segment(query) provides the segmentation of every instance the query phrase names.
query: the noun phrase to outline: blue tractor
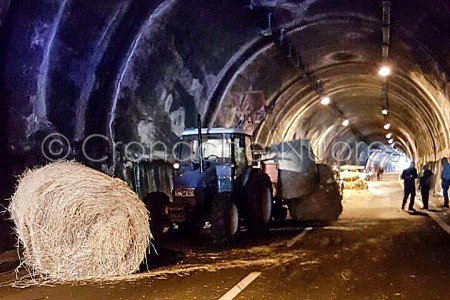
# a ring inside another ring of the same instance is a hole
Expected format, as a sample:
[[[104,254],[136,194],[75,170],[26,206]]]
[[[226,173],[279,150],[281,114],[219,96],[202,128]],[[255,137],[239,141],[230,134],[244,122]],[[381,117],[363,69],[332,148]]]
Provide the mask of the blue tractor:
[[[206,129],[199,129],[185,130],[175,149],[177,161],[174,165],[173,190],[173,199],[167,206],[167,212],[170,222],[186,228],[192,232],[198,233],[203,229],[205,224],[210,224],[211,237],[218,243],[227,242],[235,236],[241,225],[245,225],[248,231],[255,235],[263,234],[269,229],[272,207],[272,184],[269,176],[260,169],[252,154],[252,142],[250,134],[241,129],[232,129],[218,128]]]

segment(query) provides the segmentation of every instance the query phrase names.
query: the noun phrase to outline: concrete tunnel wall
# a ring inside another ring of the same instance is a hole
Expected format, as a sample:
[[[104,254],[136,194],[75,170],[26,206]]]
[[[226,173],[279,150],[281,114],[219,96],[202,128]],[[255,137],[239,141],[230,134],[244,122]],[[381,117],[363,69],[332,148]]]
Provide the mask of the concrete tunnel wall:
[[[46,162],[41,151],[42,140],[49,134],[57,132],[66,136],[73,149],[66,158],[76,158],[98,168],[109,171],[113,162],[111,141],[124,143],[141,142],[148,148],[157,141],[173,146],[184,127],[194,127],[196,115],[200,113],[208,126],[236,127],[237,122],[232,98],[234,92],[262,90],[266,98],[266,117],[263,123],[249,128],[254,131],[257,142],[265,145],[294,138],[308,138],[320,151],[322,161],[334,163],[329,151],[334,143],[345,141],[349,143],[385,141],[384,119],[381,113],[381,81],[377,74],[381,59],[381,1],[348,0],[336,2],[328,0],[280,1],[254,1],[254,10],[247,9],[248,1],[198,0],[182,0],[150,1],[128,0],[95,1],[75,0],[4,1],[0,2],[1,58],[1,153],[3,193],[5,197],[10,193],[14,179],[11,174],[18,175],[27,167]],[[420,162],[433,161],[449,153],[450,110],[448,95],[449,48],[450,4],[445,0],[413,1],[400,0],[392,2],[390,62],[393,66],[393,74],[388,81],[389,119],[398,147]],[[308,78],[303,77],[274,38],[261,36],[260,31],[267,26],[267,12],[272,12],[274,33],[283,28],[310,73],[323,83],[323,93],[331,96],[333,104],[352,124],[345,128],[341,126],[342,116],[337,116],[332,109],[319,105],[320,97],[312,88]],[[107,140],[100,138],[87,145],[89,155],[96,158],[109,157],[105,162],[93,162],[81,155],[81,143],[92,134],[105,135]]]

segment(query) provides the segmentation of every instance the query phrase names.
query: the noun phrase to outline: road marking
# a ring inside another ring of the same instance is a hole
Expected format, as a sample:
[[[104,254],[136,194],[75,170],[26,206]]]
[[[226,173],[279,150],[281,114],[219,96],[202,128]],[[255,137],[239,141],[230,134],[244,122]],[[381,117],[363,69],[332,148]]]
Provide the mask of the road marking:
[[[231,300],[233,299],[240,293],[251,283],[257,278],[261,275],[261,272],[252,272],[243,279],[219,299],[220,300]]]
[[[299,234],[292,239],[287,242],[286,246],[289,248],[296,244],[299,241],[305,236],[306,236],[306,234],[314,228],[311,227],[307,227]]]
[[[445,231],[449,234],[450,234],[450,225],[449,225],[440,218],[435,212],[430,212],[432,211],[425,210],[425,213],[429,216]],[[420,206],[423,207],[423,202],[418,200],[415,200],[415,203]]]
[[[320,228],[322,229],[329,230],[346,231],[354,231],[358,229],[363,229],[361,228],[352,227],[338,226],[327,226],[325,227]]]

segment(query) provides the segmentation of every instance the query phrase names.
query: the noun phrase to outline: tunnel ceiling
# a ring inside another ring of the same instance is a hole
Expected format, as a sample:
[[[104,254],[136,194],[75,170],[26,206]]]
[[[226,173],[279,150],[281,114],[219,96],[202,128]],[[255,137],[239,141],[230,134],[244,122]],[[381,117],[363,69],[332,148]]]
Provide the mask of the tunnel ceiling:
[[[381,49],[382,42],[381,13],[381,2],[353,1],[342,1],[338,7],[331,1],[303,1],[305,11],[299,11],[298,6],[287,2],[281,6],[279,1],[274,5],[272,1],[265,4],[273,6],[273,17],[279,28],[286,28],[286,35],[311,73],[323,83],[323,94],[332,97],[332,104],[341,114],[320,105],[320,96],[314,91],[308,79],[295,69],[290,58],[279,53],[285,52],[286,44],[274,42],[247,61],[247,65],[239,71],[241,76],[236,76],[236,82],[229,86],[229,94],[246,88],[266,90],[269,105],[275,106],[262,125],[257,129],[259,142],[267,144],[296,137],[307,137],[314,143],[320,142],[329,145],[337,141],[364,141],[370,144],[377,141],[386,141],[385,135],[391,131],[404,149],[414,157],[431,157],[448,148],[448,110],[446,88],[449,57],[441,50],[444,43],[436,42],[444,35],[448,36],[449,5],[442,2],[424,3],[416,2],[406,8],[398,1],[392,6],[391,25],[390,64],[394,71],[387,81],[390,116],[386,120],[381,113],[384,103],[381,98],[382,80],[377,73],[382,62]],[[224,122],[231,126],[233,120],[221,114],[218,124]],[[339,124],[346,118],[351,124],[349,128],[344,128]],[[388,122],[393,125],[390,131],[385,131],[382,126]],[[420,20],[419,24],[411,24],[411,20]],[[432,10],[441,7],[440,14]],[[224,102],[230,101],[225,93]],[[267,82],[276,83],[272,88]],[[284,65],[290,60],[291,66]],[[430,14],[427,18],[425,11]]]
[[[267,145],[284,139],[305,138],[326,148],[339,141],[372,143],[376,141],[386,141],[383,126],[387,121],[392,124],[391,131],[400,147],[416,159],[434,160],[441,155],[449,155],[450,114],[448,77],[450,66],[450,3],[446,1],[393,1],[391,7],[389,59],[393,72],[387,81],[388,100],[390,113],[387,120],[381,114],[383,80],[376,74],[382,62],[382,1],[353,0],[349,1],[315,0],[293,1],[282,0],[274,1],[244,1],[188,0],[144,1],[135,0],[99,1],[73,0],[55,1],[3,1],[0,11],[2,47],[2,102],[7,131],[8,151],[13,155],[29,155],[38,152],[40,143],[47,133],[60,132],[77,146],[90,134],[101,134],[116,142],[125,143],[137,141],[149,147],[155,142],[174,143],[184,128],[195,126],[196,115],[200,112],[206,125],[231,127],[237,125],[235,95],[249,91],[263,91],[265,98],[266,116],[262,123],[250,125],[258,142]],[[280,41],[281,29],[285,41],[289,41],[307,72],[299,71],[295,60],[287,56],[289,45]],[[323,95],[329,95],[333,102],[328,108],[319,104],[320,97],[313,87],[319,79]],[[89,145],[97,156],[112,151],[106,142]],[[265,36],[262,31],[267,25],[269,12],[272,17],[272,35]],[[350,127],[340,126],[343,119],[350,120]]]

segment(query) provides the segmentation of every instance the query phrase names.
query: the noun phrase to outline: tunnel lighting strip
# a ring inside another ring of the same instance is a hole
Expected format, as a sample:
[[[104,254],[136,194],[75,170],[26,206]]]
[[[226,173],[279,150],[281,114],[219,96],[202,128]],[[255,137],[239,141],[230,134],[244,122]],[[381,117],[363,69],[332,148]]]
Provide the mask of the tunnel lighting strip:
[[[334,105],[332,103],[330,96],[324,94],[324,89],[321,80],[316,77],[316,75],[309,71],[307,67],[303,61],[298,51],[293,44],[285,34],[285,30],[280,28],[278,39],[274,37],[275,45],[277,45],[286,56],[291,63],[299,72],[302,78],[306,79],[309,83],[309,85],[317,94],[319,96],[320,102],[323,106],[329,106],[339,117],[342,121],[342,125],[346,127],[350,125],[350,121],[346,117],[343,112]],[[353,133],[360,138],[362,138],[362,134],[352,128]]]
[[[390,36],[391,11],[391,2],[389,1],[383,1],[382,4],[383,9],[382,22],[383,43],[382,52],[382,56],[384,61],[387,61],[389,58]]]
[[[379,75],[383,77],[383,82],[381,92],[382,103],[383,108],[381,112],[385,119],[386,120],[384,128],[387,130],[391,127],[388,121],[389,108],[388,89],[388,77],[391,72],[391,68],[388,63],[389,58],[390,44],[390,40],[391,8],[391,1],[382,1],[382,36],[383,40],[382,49],[382,65],[379,71]]]
[[[260,30],[260,35],[271,38],[275,44],[287,58],[299,73],[301,77],[307,80],[311,89],[315,91],[319,97],[321,105],[329,106],[338,116],[342,121],[342,125],[345,127],[349,127],[355,136],[365,142],[367,142],[362,133],[351,125],[349,120],[340,109],[333,104],[330,97],[324,93],[324,89],[323,84],[320,79],[316,77],[315,73],[310,72],[301,57],[301,56],[289,38],[285,33],[285,29],[281,28],[280,30],[274,31],[273,26],[273,14],[270,12],[267,13],[267,24],[263,24],[268,28]],[[255,12],[256,5],[255,5],[253,0],[246,1],[245,9]],[[276,104],[272,104],[269,108],[274,106]],[[278,35],[274,33],[278,31]]]

